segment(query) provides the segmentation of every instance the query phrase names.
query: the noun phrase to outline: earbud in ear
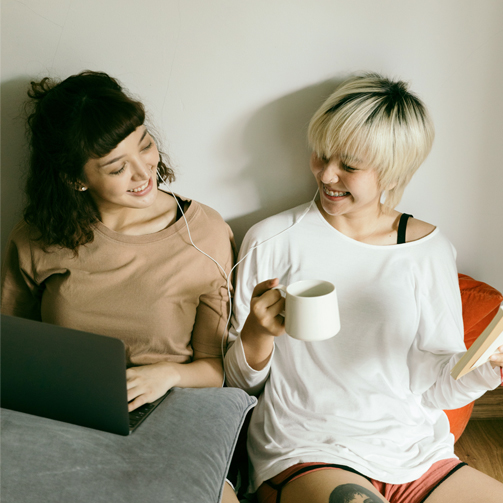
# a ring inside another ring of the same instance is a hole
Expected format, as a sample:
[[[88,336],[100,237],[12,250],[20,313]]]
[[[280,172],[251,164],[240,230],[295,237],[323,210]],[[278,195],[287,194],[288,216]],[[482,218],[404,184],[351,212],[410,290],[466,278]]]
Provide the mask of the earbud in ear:
[[[69,179],[67,175],[64,173],[59,173],[59,175],[62,181],[74,190],[81,192],[88,190],[88,188],[79,181],[77,180],[73,180]]]

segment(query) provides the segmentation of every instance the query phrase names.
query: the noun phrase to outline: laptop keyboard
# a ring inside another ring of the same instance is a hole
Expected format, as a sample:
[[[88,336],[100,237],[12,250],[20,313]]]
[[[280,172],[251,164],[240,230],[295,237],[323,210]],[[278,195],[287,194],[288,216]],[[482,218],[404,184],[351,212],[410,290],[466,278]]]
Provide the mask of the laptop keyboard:
[[[129,426],[131,430],[142,420],[155,408],[157,404],[155,403],[148,403],[141,406],[133,411],[129,412]]]
[[[172,390],[171,388],[166,394],[158,399],[151,403],[147,403],[141,406],[133,411],[129,412],[129,427],[131,431],[151,413],[164,399]]]

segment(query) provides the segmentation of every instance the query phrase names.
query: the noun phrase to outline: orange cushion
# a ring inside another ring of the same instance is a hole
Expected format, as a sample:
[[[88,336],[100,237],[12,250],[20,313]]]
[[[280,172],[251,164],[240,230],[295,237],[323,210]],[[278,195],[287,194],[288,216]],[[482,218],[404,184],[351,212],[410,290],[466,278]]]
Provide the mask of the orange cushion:
[[[503,295],[498,291],[485,283],[476,280],[463,274],[458,274],[461,293],[464,328],[464,341],[468,349],[489,324],[494,317],[503,299]],[[470,418],[474,404],[473,402],[459,409],[449,410],[445,411],[449,419],[451,431],[455,438],[455,442],[461,436]]]

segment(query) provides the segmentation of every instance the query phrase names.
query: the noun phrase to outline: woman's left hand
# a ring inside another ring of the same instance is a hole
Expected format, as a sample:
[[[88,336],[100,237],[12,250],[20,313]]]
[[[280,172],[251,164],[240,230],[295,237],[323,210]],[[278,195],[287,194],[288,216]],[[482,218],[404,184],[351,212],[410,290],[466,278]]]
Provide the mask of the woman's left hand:
[[[152,364],[129,368],[126,372],[127,381],[128,399],[129,404],[128,407],[129,411],[134,410],[144,404],[152,402],[164,395],[170,389],[178,384],[180,380],[180,375],[176,365],[168,362],[161,362]]]
[[[502,367],[503,369],[503,346],[500,346],[497,350],[496,354],[495,352],[490,358],[490,361],[493,368],[498,367]]]

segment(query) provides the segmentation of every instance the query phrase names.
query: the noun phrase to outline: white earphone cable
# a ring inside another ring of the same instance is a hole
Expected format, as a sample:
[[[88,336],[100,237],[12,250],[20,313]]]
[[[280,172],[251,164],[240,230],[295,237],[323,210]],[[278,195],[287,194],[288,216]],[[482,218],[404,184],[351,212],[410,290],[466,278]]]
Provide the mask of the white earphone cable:
[[[221,338],[221,342],[222,360],[224,357],[224,340],[229,328],[230,321],[232,316],[232,300],[230,288],[230,279],[235,268],[253,251],[260,246],[289,230],[300,222],[310,210],[315,201],[319,191],[317,190],[310,204],[301,217],[289,226],[278,233],[251,247],[244,257],[243,257],[233,266],[228,275],[222,266],[212,257],[202,250],[193,242],[188,223],[183,209],[178,199],[172,190],[168,187],[169,192],[172,194],[184,219],[188,234],[189,240],[194,248],[214,262],[220,269],[225,277],[229,301],[229,313],[224,331]],[[163,180],[157,171],[158,180],[163,184],[165,184],[164,180]]]

